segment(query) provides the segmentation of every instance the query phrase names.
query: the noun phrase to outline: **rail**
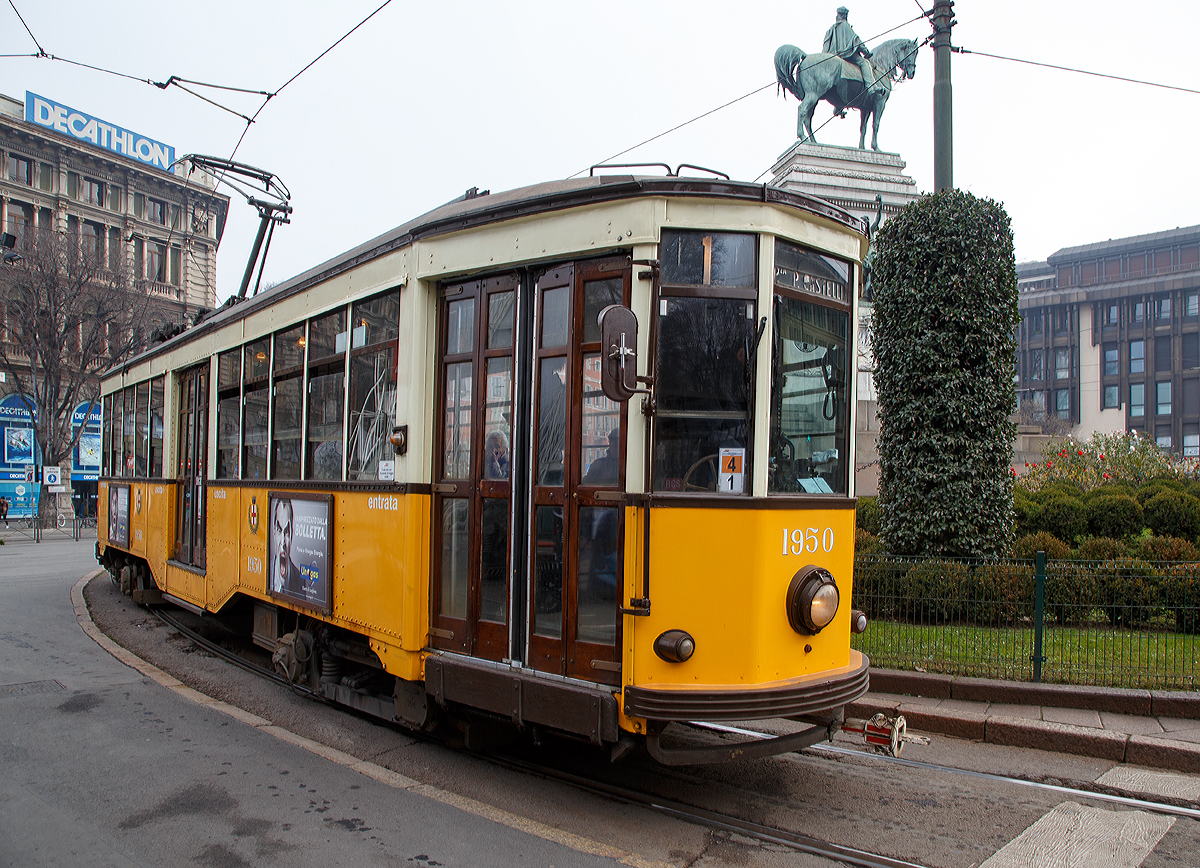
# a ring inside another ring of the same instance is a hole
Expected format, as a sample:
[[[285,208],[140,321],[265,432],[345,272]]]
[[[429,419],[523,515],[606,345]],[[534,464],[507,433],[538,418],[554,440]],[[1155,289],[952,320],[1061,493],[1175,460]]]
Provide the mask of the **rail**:
[[[1147,561],[1129,557],[1103,561],[1047,560],[1041,570],[1035,560],[1006,559],[991,561],[858,554],[855,560],[853,606],[869,616],[868,631],[852,637],[854,647],[868,655],[874,666],[978,677],[1132,688],[1196,690],[1200,679],[1200,563]]]

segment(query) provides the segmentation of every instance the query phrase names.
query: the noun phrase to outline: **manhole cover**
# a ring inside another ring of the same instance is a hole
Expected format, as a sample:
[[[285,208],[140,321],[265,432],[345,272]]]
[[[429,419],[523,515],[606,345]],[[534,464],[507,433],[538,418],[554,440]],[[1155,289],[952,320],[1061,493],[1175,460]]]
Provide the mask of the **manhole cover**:
[[[0,698],[34,695],[61,691],[66,689],[65,686],[55,680],[38,681],[4,685],[0,685]]]

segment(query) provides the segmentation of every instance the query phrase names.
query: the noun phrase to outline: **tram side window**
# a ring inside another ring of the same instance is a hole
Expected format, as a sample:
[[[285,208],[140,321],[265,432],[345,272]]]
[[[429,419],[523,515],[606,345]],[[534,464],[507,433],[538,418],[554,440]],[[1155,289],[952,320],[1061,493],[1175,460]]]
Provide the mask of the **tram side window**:
[[[267,466],[269,403],[270,339],[264,339],[246,345],[244,354],[243,447],[241,467],[243,479],[265,479],[267,475]]]
[[[771,423],[768,490],[773,493],[846,494],[848,484],[848,403],[850,392],[848,343],[850,335],[850,265],[777,240],[773,321]]]
[[[241,424],[241,375],[242,349],[240,348],[222,353],[218,357],[217,451],[216,479],[238,479]]]
[[[144,478],[148,476],[150,427],[149,422],[149,399],[150,393],[148,380],[136,385],[135,428],[135,447],[136,451],[134,476]]]
[[[121,476],[126,477],[133,477],[136,463],[136,387],[129,387],[124,390],[123,400],[124,416],[122,430],[123,456]]]
[[[338,481],[342,480],[344,403],[345,395],[345,354],[348,336],[345,324],[347,311],[343,308],[310,321],[307,345],[308,357],[308,398],[305,475],[310,479]]]
[[[101,476],[111,476],[111,454],[113,425],[112,420],[112,395],[107,395],[102,398],[102,427]]]
[[[270,474],[271,479],[301,479],[301,432],[303,401],[303,367],[305,355],[305,326],[301,325],[275,335],[273,367],[274,371],[272,428],[272,448]]]
[[[151,381],[150,394],[149,432],[150,454],[148,473],[152,478],[161,478],[163,474],[163,417],[165,393],[165,377],[160,377]]]
[[[349,393],[350,407],[347,457],[347,479],[352,480],[374,481],[379,478],[379,461],[391,460],[392,452],[389,440],[394,422],[396,405],[396,373],[398,346],[400,294],[399,289],[353,304],[350,325],[351,347]]]
[[[661,284],[658,304],[656,382],[658,409],[654,449],[653,486],[657,491],[748,493],[751,402],[753,379],[757,282],[756,235],[691,231],[663,231],[661,249]]]

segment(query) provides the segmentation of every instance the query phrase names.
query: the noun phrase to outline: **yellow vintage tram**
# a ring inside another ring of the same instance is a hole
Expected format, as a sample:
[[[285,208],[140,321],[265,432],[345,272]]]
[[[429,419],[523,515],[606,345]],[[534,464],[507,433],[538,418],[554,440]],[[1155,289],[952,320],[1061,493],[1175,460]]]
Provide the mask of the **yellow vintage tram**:
[[[640,739],[663,762],[692,762],[789,750],[832,736],[844,705],[867,691],[867,659],[850,648],[852,574],[854,537],[853,456],[856,293],[866,241],[864,223],[825,202],[767,187],[718,179],[622,176],[559,181],[497,194],[468,194],[245,302],[228,307],[105,375],[99,559],[144,603],[168,600],[207,613],[241,605],[253,613],[253,640],[271,650],[279,670],[337,700],[420,728],[448,716],[468,727],[503,721],[582,737],[619,755]],[[671,722],[767,719],[800,718],[812,725],[792,735],[751,745],[673,748],[659,736]]]

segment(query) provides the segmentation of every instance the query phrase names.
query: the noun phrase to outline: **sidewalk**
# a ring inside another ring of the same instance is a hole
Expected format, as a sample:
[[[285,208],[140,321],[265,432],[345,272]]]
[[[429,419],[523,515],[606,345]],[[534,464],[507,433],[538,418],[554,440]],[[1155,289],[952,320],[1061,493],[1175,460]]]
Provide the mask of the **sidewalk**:
[[[871,669],[869,694],[846,708],[846,717],[868,718],[880,711],[890,716],[902,713],[910,730],[1005,745],[1089,756],[1113,761],[1200,774],[1200,693],[1013,682],[891,670]]]

